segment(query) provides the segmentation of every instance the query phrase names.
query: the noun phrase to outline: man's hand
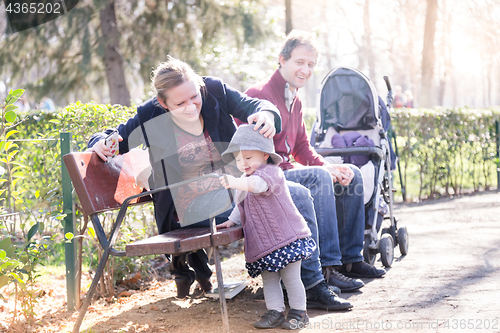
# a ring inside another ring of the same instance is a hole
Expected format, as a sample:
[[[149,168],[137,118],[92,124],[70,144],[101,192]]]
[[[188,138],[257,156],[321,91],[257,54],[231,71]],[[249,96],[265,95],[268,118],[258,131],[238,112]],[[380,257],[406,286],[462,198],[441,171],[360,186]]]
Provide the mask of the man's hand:
[[[93,146],[87,149],[86,151],[96,152],[97,154],[102,160],[107,161],[107,156],[111,156],[113,155],[110,150],[110,147],[106,146],[105,141],[105,139],[101,139]],[[123,139],[120,135],[118,139],[119,142],[123,141]]]
[[[250,115],[247,119],[248,124],[256,123],[253,130],[258,130],[262,124],[263,126],[259,133],[263,135],[267,138],[273,138],[276,133],[274,118],[275,115],[269,111],[261,111]]]
[[[217,230],[218,229],[225,228],[229,228],[235,225],[235,223],[230,220],[226,220],[228,221],[222,223],[218,225],[216,225]]]
[[[336,165],[328,163],[326,163],[323,165],[331,174],[334,182],[339,182],[341,185],[346,186],[350,183],[354,176],[354,172],[347,166],[341,165]]]

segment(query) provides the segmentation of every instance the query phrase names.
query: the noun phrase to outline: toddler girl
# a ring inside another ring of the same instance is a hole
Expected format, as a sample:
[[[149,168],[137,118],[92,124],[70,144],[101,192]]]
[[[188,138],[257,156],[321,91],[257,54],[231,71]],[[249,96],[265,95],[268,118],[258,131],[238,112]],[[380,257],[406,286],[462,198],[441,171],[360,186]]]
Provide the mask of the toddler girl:
[[[305,221],[295,206],[290,195],[283,172],[278,165],[282,162],[282,158],[275,153],[273,141],[253,130],[254,125],[243,125],[238,128],[227,149],[221,156],[225,163],[230,163],[235,158],[238,169],[243,172],[242,177],[236,178],[230,175],[224,175],[219,179],[224,187],[236,189],[236,199],[237,205],[226,222],[217,227],[230,227],[237,223],[242,225],[244,230],[246,267],[251,277],[262,276],[267,313],[253,325],[257,328],[272,328],[280,326],[287,329],[303,328],[309,320],[306,311],[306,293],[300,277],[301,261],[311,255],[316,246]],[[290,308],[286,321],[284,315],[285,305],[280,280],[283,280],[288,296]]]

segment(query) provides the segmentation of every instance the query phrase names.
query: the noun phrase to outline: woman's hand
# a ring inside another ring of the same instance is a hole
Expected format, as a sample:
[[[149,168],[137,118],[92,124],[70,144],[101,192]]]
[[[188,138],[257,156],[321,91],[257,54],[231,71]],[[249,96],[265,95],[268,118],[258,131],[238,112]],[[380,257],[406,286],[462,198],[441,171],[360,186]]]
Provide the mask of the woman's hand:
[[[222,223],[218,225],[216,225],[217,230],[218,229],[225,228],[229,228],[235,225],[235,223],[230,220],[226,220],[228,221]]]
[[[93,146],[87,149],[86,151],[91,151],[96,152],[96,153],[102,160],[107,161],[107,156],[111,156],[113,155],[110,150],[110,147],[106,146],[105,141],[105,139],[101,139]],[[119,142],[123,141],[123,138],[119,135],[118,140]]]
[[[259,133],[263,135],[267,138],[273,138],[276,133],[274,118],[276,116],[272,112],[268,111],[260,111],[249,116],[247,119],[248,124],[256,123],[253,130],[257,130],[263,125],[265,126],[261,129]]]

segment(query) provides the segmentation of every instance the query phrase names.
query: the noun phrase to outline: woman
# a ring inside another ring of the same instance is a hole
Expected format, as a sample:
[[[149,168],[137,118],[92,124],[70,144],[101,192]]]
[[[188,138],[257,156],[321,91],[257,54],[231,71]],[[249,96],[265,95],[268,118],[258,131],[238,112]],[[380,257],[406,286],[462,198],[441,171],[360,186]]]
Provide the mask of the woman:
[[[232,172],[225,168],[220,156],[227,147],[236,129],[232,116],[250,123],[255,123],[255,131],[263,124],[260,133],[269,138],[281,130],[281,119],[278,111],[274,105],[266,101],[251,98],[224,84],[220,79],[212,77],[200,77],[186,63],[168,56],[167,61],[159,65],[153,72],[152,83],[156,96],[137,107],[137,115],[117,127],[120,136],[119,151],[121,155],[142,144],[148,146],[152,173],[149,179],[149,184],[152,189],[213,172],[222,173]],[[215,215],[218,223],[226,221],[231,209],[225,212],[219,212],[229,199],[227,192],[214,177],[206,180],[171,190],[159,192],[153,195],[156,223],[160,234],[187,224],[206,225],[208,217]],[[210,277],[212,273],[208,266],[208,259],[203,249],[193,253],[173,257],[170,269],[176,280],[178,297],[188,296],[191,284],[196,280],[205,291],[211,290]],[[112,130],[93,135],[89,141],[88,147],[105,161],[112,151],[105,144],[105,138]]]

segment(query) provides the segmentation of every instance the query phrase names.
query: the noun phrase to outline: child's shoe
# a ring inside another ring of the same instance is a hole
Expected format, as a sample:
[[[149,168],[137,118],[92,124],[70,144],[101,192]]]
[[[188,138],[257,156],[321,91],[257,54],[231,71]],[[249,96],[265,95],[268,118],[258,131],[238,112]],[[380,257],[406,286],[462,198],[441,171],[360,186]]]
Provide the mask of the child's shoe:
[[[290,309],[288,313],[287,319],[283,323],[281,326],[284,329],[290,329],[288,330],[297,329],[301,329],[305,328],[305,325],[309,322],[309,318],[306,312],[306,311],[297,310],[293,309]]]
[[[263,329],[279,327],[280,326],[284,323],[285,319],[283,312],[280,312],[276,310],[268,310],[261,318],[260,320],[254,323],[254,327],[256,328]]]

